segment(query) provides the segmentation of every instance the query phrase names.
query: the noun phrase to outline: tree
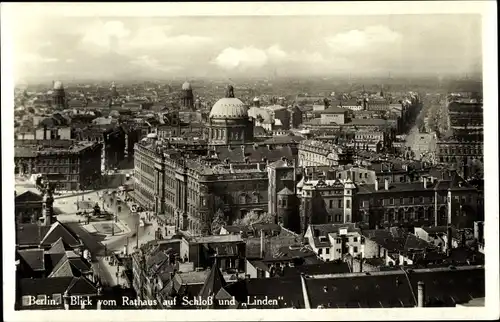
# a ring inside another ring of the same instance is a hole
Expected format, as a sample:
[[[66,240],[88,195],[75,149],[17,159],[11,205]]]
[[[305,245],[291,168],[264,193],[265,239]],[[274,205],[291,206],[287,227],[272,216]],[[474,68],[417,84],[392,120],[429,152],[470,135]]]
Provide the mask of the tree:
[[[227,225],[224,212],[220,209],[218,209],[214,216],[211,226],[211,233],[214,235],[219,234],[220,230],[223,226]]]
[[[240,218],[234,221],[233,224],[234,225],[242,226],[246,226],[257,223],[273,223],[274,221],[274,216],[268,213],[263,213],[259,215],[259,214],[254,211],[250,211],[250,212],[246,214],[243,218]]]

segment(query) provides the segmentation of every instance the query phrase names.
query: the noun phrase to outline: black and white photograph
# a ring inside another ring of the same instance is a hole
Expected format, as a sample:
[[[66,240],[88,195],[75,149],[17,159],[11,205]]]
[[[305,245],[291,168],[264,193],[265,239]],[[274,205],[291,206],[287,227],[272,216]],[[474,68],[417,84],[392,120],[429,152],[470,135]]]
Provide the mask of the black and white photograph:
[[[431,312],[434,319],[447,313],[472,319],[498,316],[498,125],[496,3],[487,1],[463,2],[358,2],[338,3],[158,3],[74,3],[2,4],[2,184],[3,196],[4,308],[15,321],[152,321],[204,319],[236,320],[249,319],[333,319],[336,315],[353,319],[388,319],[372,309],[385,310],[400,319],[414,319]]]

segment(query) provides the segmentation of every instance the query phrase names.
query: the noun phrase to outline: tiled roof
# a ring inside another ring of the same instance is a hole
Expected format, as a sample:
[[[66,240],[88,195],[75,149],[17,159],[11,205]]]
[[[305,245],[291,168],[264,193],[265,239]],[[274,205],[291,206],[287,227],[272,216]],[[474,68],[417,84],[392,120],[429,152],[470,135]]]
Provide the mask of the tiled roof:
[[[43,198],[42,197],[41,195],[33,192],[29,190],[27,190],[22,193],[17,195],[15,198],[15,203],[34,202],[39,202],[41,203]]]
[[[303,265],[292,267],[285,267],[283,271],[283,275],[285,276],[305,274],[307,275],[324,274],[350,273],[349,265],[344,262],[330,262],[324,263],[307,265]]]
[[[424,191],[428,191],[436,189],[440,190],[444,187],[433,186],[432,182],[428,184],[427,188],[424,188],[423,182],[399,183],[389,183],[388,190],[385,190],[384,184],[383,182],[379,184],[377,191],[374,184],[366,184],[358,186],[359,190],[358,193],[363,194],[383,193],[392,192],[407,192]]]
[[[265,146],[245,146],[244,150],[239,147],[233,147],[230,149],[226,146],[220,146],[216,148],[218,155],[218,159],[221,161],[228,160],[231,162],[244,162],[246,156],[250,162],[261,162],[264,158],[271,162],[278,160],[284,157],[289,159],[293,159],[297,155],[296,150],[288,146],[284,147],[278,147],[269,149]]]
[[[22,250],[18,251],[19,256],[20,256],[25,263],[34,271],[40,271],[45,269],[44,253],[43,249],[29,249],[27,250]]]
[[[70,263],[73,268],[78,270],[81,273],[86,273],[91,271],[93,269],[92,268],[91,264],[84,259],[80,257],[73,257],[75,258],[70,258],[68,259]]]
[[[346,125],[350,125],[354,126],[355,125],[359,125],[364,126],[362,125],[371,126],[383,126],[390,123],[383,119],[377,119],[374,118],[370,119],[352,119],[350,123],[346,123]]]
[[[51,247],[46,253],[54,254],[59,253],[65,254],[66,248],[64,244],[63,239],[60,237],[57,241],[53,243]]]
[[[271,299],[279,299],[277,307],[267,305],[253,306],[247,308],[271,309],[276,308],[305,308],[304,303],[300,278],[301,277],[295,276],[294,277],[280,278],[261,278],[240,280],[225,287],[225,291],[235,298],[239,303],[247,302],[247,297],[259,299],[264,299],[266,296]]]
[[[82,276],[81,277],[75,278],[74,277],[72,281],[68,287],[68,293],[71,295],[93,295],[97,293],[97,288],[86,278]]]
[[[405,274],[402,270],[393,271],[335,275],[324,277],[306,278],[307,290],[312,309],[321,305],[327,308],[378,308],[401,307],[416,307],[417,281],[423,281],[425,285],[426,306],[448,306],[453,307],[458,303],[467,302],[472,299],[484,296],[484,267],[465,267],[452,269],[445,268],[441,269],[421,269],[409,271]]]
[[[348,223],[344,224],[324,224],[310,225],[312,232],[315,237],[320,236],[326,236],[330,233],[338,233],[342,229],[347,229],[348,234],[349,233],[359,231],[355,224],[351,223]],[[320,234],[316,234],[317,231]]]
[[[218,266],[216,260],[200,291],[198,295],[205,299],[211,296],[215,296],[219,291],[220,289],[224,288],[227,284]]]
[[[66,291],[73,280],[73,277],[57,277],[55,278],[39,278],[35,279],[29,278],[20,279],[18,286],[19,293],[21,296],[28,295],[32,296],[43,295],[62,294]]]
[[[285,187],[277,193],[279,194],[277,195],[294,195],[294,192],[289,189],[290,188]]]
[[[16,227],[16,244],[21,246],[28,245],[39,245],[41,241],[46,235],[50,228],[49,226],[41,226],[35,223],[36,224],[21,224]]]
[[[347,112],[347,110],[343,108],[333,107],[329,107],[329,108],[324,110],[315,112],[315,113],[322,114],[342,114]]]
[[[48,277],[50,278],[55,277],[65,277],[74,276],[73,269],[68,259],[68,258],[65,253],[64,255],[54,268]]]
[[[373,241],[390,252],[394,252],[398,253],[404,250],[404,246],[406,242],[406,236],[398,236],[400,235],[394,236],[391,231],[385,230],[366,230],[362,232],[365,237]]]
[[[43,245],[50,245],[57,241],[60,238],[68,245],[71,247],[77,247],[81,245],[81,243],[76,235],[69,229],[61,223],[57,221],[50,227],[50,229],[40,243]]]

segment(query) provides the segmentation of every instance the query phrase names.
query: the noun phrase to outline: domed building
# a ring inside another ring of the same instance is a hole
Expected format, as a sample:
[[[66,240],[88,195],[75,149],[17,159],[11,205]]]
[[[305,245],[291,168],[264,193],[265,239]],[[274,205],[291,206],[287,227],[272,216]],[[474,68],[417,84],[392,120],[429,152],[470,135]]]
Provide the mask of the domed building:
[[[194,107],[194,97],[192,88],[190,83],[186,81],[182,86],[181,97],[181,108],[184,109],[193,109]]]
[[[253,106],[258,108],[262,107],[260,105],[260,99],[259,97],[255,97],[253,100]]]
[[[213,106],[209,115],[209,145],[241,145],[254,139],[253,135],[254,121],[248,114],[248,110],[244,103],[239,99],[234,97],[234,90],[230,84],[227,88],[225,97],[218,100]]]
[[[52,105],[57,109],[65,109],[67,105],[64,87],[61,81],[54,81],[53,85],[52,98]]]

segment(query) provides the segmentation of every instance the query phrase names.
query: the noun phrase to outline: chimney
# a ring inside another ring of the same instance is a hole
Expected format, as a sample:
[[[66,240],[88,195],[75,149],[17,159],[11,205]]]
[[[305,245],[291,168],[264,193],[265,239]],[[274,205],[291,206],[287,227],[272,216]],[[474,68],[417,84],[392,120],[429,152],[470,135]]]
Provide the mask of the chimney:
[[[264,233],[262,229],[260,232],[260,257],[263,258],[264,258],[264,245],[265,247],[264,241],[265,243],[264,237]]]
[[[446,248],[447,256],[450,256],[452,248],[452,227],[449,225],[448,224],[447,231],[447,241]]]
[[[425,285],[423,281],[419,281],[418,284],[418,307],[425,307]]]
[[[390,180],[386,179],[384,181],[384,188],[385,190],[389,190],[389,181]]]
[[[379,190],[378,183],[378,179],[376,179],[375,182],[375,191],[378,191]]]
[[[423,183],[424,189],[427,189],[427,177],[423,177]]]

